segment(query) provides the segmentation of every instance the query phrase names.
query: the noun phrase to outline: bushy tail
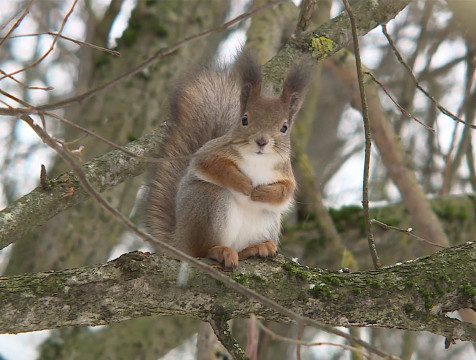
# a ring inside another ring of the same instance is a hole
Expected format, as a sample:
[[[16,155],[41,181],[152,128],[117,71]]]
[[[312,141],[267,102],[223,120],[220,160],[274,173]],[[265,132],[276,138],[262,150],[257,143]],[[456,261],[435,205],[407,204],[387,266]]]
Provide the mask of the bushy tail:
[[[223,135],[230,129],[232,120],[238,118],[240,109],[240,93],[238,87],[225,70],[218,68],[205,67],[185,76],[172,95],[170,101],[170,110],[169,119],[162,127],[164,136],[161,141],[160,152],[160,157],[171,158],[192,154],[207,142]],[[171,243],[176,222],[175,215],[175,199],[179,182],[184,175],[187,166],[190,160],[170,160],[158,162],[152,172],[145,209],[145,223],[150,234],[164,241]]]

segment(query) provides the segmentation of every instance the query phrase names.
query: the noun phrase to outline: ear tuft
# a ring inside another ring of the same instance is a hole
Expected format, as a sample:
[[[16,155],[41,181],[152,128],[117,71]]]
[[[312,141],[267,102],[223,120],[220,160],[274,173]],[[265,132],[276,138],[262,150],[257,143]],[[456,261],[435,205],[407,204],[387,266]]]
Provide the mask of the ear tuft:
[[[242,109],[246,108],[246,104],[251,96],[255,97],[259,97],[261,93],[262,76],[261,67],[256,56],[253,53],[246,49],[244,49],[238,57],[236,63],[235,68],[236,68],[241,81],[241,85],[242,87],[240,100]]]
[[[289,70],[283,85],[283,90],[281,96],[282,101],[289,104],[289,115],[291,120],[300,108],[306,91],[308,86],[311,82],[314,64],[314,60],[310,57],[303,57],[300,62],[292,66]]]

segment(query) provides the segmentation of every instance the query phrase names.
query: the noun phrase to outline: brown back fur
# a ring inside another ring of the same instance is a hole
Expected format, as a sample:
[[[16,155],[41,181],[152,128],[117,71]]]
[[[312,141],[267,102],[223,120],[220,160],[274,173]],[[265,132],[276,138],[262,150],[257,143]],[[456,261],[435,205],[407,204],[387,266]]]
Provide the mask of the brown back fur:
[[[291,70],[285,82],[282,95],[278,98],[261,98],[261,69],[255,58],[249,52],[243,52],[239,58],[236,66],[239,77],[238,82],[226,71],[221,68],[204,67],[185,77],[171,96],[169,119],[164,127],[164,139],[161,153],[163,157],[175,157],[193,154],[209,141],[227,134],[223,141],[255,142],[255,138],[270,132],[278,134],[280,140],[276,142],[275,150],[282,155],[282,160],[289,165],[290,146],[289,132],[284,136],[279,131],[285,121],[291,126],[293,117],[299,108],[309,77],[310,64],[304,60],[299,67]],[[154,236],[172,244],[177,219],[176,199],[179,182],[184,176],[190,160],[173,160],[158,163],[153,170],[149,187],[149,192],[145,207],[145,221],[149,232]],[[241,118],[245,111],[249,113],[250,123],[246,128],[241,125]]]
[[[164,127],[165,136],[161,152],[163,157],[175,157],[192,154],[210,140],[226,134],[232,126],[232,122],[239,116],[239,88],[226,71],[220,68],[203,67],[199,70],[186,76],[178,86],[172,95],[170,101],[169,119]],[[167,242],[171,242],[175,223],[175,198],[179,181],[180,181],[190,160],[174,160],[159,162],[152,171],[145,211],[145,220],[149,233]]]

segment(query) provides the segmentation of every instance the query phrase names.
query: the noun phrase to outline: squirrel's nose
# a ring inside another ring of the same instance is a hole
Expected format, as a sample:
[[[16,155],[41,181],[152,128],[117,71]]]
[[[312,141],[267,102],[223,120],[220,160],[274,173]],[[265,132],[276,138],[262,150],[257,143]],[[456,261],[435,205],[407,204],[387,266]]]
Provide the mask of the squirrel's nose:
[[[256,142],[259,147],[263,147],[267,145],[269,141],[267,138],[261,137],[257,139]]]

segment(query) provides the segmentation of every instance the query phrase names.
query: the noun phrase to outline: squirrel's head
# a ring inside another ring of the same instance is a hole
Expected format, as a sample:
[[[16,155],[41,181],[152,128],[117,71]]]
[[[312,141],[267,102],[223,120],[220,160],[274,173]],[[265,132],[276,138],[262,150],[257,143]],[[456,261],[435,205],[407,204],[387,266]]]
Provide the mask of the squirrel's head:
[[[300,108],[311,77],[312,64],[310,60],[306,59],[291,67],[284,82],[280,97],[266,97],[261,95],[262,85],[262,75],[261,68],[256,58],[249,51],[244,51],[239,57],[236,65],[241,82],[240,105],[240,116],[234,129],[234,137],[245,151],[258,154],[290,154],[290,134],[295,117]]]

